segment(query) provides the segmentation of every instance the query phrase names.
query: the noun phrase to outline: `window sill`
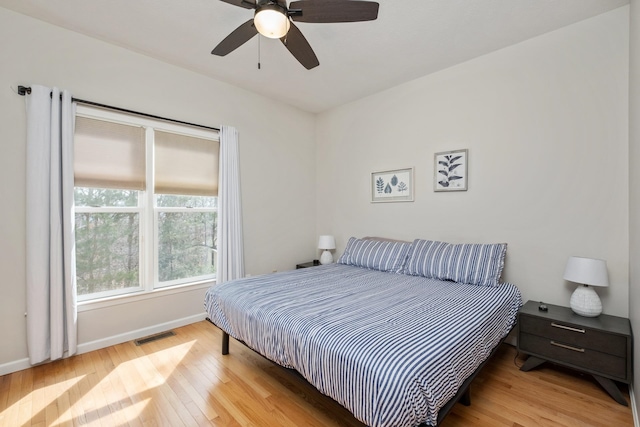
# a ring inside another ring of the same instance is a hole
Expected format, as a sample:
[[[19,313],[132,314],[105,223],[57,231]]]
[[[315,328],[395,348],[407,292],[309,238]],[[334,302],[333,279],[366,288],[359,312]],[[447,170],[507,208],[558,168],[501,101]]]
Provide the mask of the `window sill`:
[[[184,292],[188,292],[200,289],[204,289],[209,287],[216,283],[215,279],[184,284],[161,288],[148,292],[139,292],[83,301],[78,303],[77,311],[80,312],[95,310],[118,305],[127,304]]]

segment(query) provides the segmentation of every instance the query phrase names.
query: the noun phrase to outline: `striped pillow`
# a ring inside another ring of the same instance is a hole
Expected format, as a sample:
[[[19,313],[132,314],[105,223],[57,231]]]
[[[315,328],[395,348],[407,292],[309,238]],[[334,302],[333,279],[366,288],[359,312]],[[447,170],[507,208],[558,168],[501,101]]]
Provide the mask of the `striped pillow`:
[[[337,263],[386,272],[400,273],[402,271],[406,258],[411,247],[411,243],[361,239],[351,237],[348,242],[344,252],[339,259]]]
[[[442,280],[450,280],[461,283],[483,286],[498,286],[500,278],[504,265],[504,259],[507,247],[507,243],[495,244],[452,244],[441,242],[416,239],[413,243],[412,250],[405,265],[405,274],[420,276]]]

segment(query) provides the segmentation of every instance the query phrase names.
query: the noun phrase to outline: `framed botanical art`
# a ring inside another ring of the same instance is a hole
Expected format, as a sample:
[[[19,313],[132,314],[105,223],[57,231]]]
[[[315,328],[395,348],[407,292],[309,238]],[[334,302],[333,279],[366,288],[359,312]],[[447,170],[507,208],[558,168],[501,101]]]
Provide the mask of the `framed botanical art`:
[[[468,157],[468,149],[459,150],[435,153],[434,158],[434,191],[467,191]]]
[[[414,200],[413,181],[413,168],[376,172],[371,173],[371,202],[410,202]]]

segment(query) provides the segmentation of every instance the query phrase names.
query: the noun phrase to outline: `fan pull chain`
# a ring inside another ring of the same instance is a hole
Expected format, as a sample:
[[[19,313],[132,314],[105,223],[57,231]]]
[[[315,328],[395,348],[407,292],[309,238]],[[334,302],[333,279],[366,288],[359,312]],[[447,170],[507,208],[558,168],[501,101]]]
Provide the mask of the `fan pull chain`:
[[[261,41],[260,43],[261,38],[259,34],[258,36],[258,68],[260,71],[261,67],[260,59],[261,51],[260,49],[261,45]]]

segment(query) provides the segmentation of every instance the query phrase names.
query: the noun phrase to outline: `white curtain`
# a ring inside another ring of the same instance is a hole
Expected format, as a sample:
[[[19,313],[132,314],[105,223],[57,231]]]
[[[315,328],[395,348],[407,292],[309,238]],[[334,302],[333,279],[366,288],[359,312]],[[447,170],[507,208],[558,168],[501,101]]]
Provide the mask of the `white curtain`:
[[[244,277],[243,234],[240,182],[238,133],[235,128],[222,125],[220,135],[218,206],[217,243],[218,255],[217,284],[239,278]]]
[[[68,91],[40,86],[32,86],[30,95],[26,95],[27,125],[26,209],[27,315],[27,340],[30,363],[34,364],[74,354],[77,350],[77,314],[73,190],[73,142],[75,106]]]

